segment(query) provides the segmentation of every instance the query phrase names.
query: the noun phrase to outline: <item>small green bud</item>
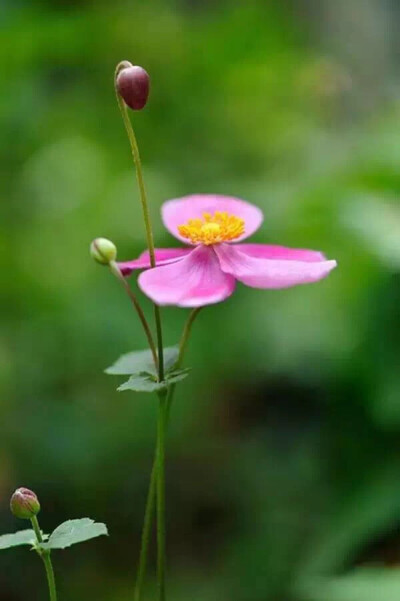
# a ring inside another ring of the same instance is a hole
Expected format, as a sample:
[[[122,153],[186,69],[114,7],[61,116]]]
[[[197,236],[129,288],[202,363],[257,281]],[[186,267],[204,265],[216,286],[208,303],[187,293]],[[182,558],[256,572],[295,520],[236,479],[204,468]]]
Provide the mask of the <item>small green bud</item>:
[[[11,497],[10,506],[11,511],[15,517],[22,519],[31,519],[39,513],[40,509],[40,504],[35,493],[26,488],[18,488]]]
[[[117,255],[117,249],[115,245],[109,240],[105,238],[96,238],[91,244],[90,249],[90,253],[93,259],[99,263],[103,265],[107,265],[111,262],[115,260]]]

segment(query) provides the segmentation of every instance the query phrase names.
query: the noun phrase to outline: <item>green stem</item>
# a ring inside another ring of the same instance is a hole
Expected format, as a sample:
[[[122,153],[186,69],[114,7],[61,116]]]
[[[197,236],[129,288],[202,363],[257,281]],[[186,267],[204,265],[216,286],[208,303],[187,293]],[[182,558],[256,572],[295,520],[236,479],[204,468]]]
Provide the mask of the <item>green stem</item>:
[[[154,246],[154,242],[148,205],[139,150],[136,138],[132,124],[128,114],[128,108],[124,101],[118,92],[116,84],[115,86],[116,94],[118,103],[129,141],[136,172],[146,232],[151,267],[155,267],[156,263]],[[160,310],[158,306],[154,303],[154,311],[156,328],[158,351],[158,371],[159,381],[164,381],[164,365],[163,350],[162,331]],[[118,75],[119,71],[127,66],[124,61],[117,66],[115,74],[115,82]]]
[[[201,309],[201,306],[192,310],[184,326],[179,346],[179,351],[176,366],[179,369],[182,365],[183,361],[190,335],[193,324],[197,316]],[[169,421],[171,407],[175,391],[176,384],[172,384],[168,390],[167,403],[167,421]]]
[[[37,541],[39,544],[43,542],[43,539],[38,520],[36,516],[34,516],[31,518],[31,522]]]
[[[157,549],[157,575],[159,595],[159,601],[165,601],[166,597],[165,577],[166,567],[166,537],[165,514],[165,451],[166,437],[167,415],[166,392],[164,391],[159,394],[159,410],[157,434],[157,469],[156,473],[157,477]]]
[[[156,348],[150,328],[143,311],[135,295],[131,289],[128,283],[122,274],[117,264],[113,260],[109,265],[111,273],[118,279],[124,288],[128,295],[138,315],[144,329],[153,358],[156,368],[158,368],[158,360]]]
[[[156,333],[158,348],[158,379],[161,383],[164,379],[164,364],[163,343],[161,317],[161,316],[159,307],[154,303],[154,312],[156,327]]]
[[[155,506],[157,477],[157,464],[158,448],[156,448],[155,456],[153,462],[148,493],[146,503],[145,513],[142,531],[140,555],[134,593],[134,601],[140,601],[141,595],[146,573],[148,554],[152,524]]]
[[[145,225],[148,246],[150,258],[150,263],[153,268],[156,264],[155,259],[154,243],[146,193],[139,150],[136,137],[128,113],[128,108],[118,91],[116,84],[115,87],[117,100],[128,137],[135,166],[138,185],[140,193],[140,197]],[[115,74],[115,83],[120,70],[126,67],[125,61],[117,66]]]
[[[45,566],[48,584],[49,590],[49,595],[50,601],[57,601],[57,596],[56,589],[54,572],[49,551],[43,552],[42,558]]]
[[[157,485],[157,474],[158,446],[157,446],[153,463],[146,503],[145,514],[142,532],[140,553],[138,569],[134,594],[134,601],[140,601],[143,586],[146,573],[148,553],[151,533],[152,521],[154,513]],[[196,308],[190,314],[185,324],[179,346],[179,350],[177,363],[177,367],[181,367],[194,320],[195,320],[201,308]],[[169,388],[166,403],[166,420],[168,422],[176,385],[173,385]]]
[[[54,572],[51,559],[50,551],[46,549],[46,550],[39,547],[38,552],[42,559],[44,563],[47,579],[49,591],[49,595],[50,601],[57,601],[57,596],[55,580]],[[43,539],[39,524],[36,516],[31,518],[32,527],[35,533],[38,544],[43,543]]]

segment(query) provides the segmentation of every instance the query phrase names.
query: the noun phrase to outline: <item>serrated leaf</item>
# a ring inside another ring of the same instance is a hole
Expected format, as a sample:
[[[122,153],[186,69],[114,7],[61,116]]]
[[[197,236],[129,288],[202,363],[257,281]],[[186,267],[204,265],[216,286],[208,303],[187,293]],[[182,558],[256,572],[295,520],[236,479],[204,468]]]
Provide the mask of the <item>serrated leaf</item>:
[[[28,529],[11,534],[8,534],[0,536],[0,550],[11,548],[16,546],[27,545],[34,546],[36,542],[36,537],[34,532],[32,529]],[[48,535],[43,535],[43,538],[48,538]]]
[[[155,392],[166,388],[166,382],[161,383],[157,382],[154,376],[149,374],[143,373],[132,375],[127,381],[120,385],[116,390],[121,391],[131,390],[137,392]]]
[[[150,374],[156,376],[157,372],[154,365],[152,354],[150,350],[143,350],[141,351],[134,351],[120,356],[115,363],[106,369],[105,373],[112,375],[138,375],[144,373]],[[164,362],[165,372],[167,372],[173,368],[178,358],[178,347],[168,347],[164,349]]]
[[[120,391],[125,391],[129,390],[137,392],[157,392],[166,388],[170,385],[174,384],[186,378],[189,372],[189,368],[183,369],[175,370],[166,375],[165,381],[158,383],[154,376],[144,373],[132,375],[129,380],[120,385],[117,390]]]
[[[43,544],[42,547],[46,549],[64,549],[74,544],[80,543],[97,537],[99,536],[108,534],[107,527],[102,523],[96,523],[92,520],[88,518],[81,518],[83,519],[68,520],[57,527],[50,536],[48,542]]]

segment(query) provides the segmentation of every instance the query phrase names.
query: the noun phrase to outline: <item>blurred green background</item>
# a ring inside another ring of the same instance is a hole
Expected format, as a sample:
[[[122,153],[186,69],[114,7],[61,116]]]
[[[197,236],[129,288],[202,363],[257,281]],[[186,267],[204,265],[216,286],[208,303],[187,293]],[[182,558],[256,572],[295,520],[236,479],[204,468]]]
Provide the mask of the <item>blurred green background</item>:
[[[178,390],[169,437],[167,485],[168,509],[169,592],[171,601],[396,601],[400,598],[400,174],[399,4],[393,0],[184,1],[0,0],[0,179],[0,259],[2,270],[0,365],[0,521],[2,533],[26,526],[9,516],[8,497],[17,486],[33,487],[42,501],[41,527],[48,531],[67,518],[88,516],[108,524],[110,536],[54,555],[60,600],[131,601],[143,512],[155,437],[156,400],[149,396],[115,392],[119,381],[102,372],[120,353],[143,348],[146,342],[128,301],[112,277],[89,258],[88,245],[95,236],[107,236],[117,243],[121,260],[141,252],[145,239],[129,149],[114,97],[113,69],[122,58],[144,66],[153,80],[147,109],[133,116],[144,165],[158,247],[173,243],[160,221],[159,210],[163,200],[191,193],[212,192],[242,197],[263,208],[266,222],[253,240],[322,250],[340,266],[322,283],[279,291],[257,291],[241,286],[228,302],[205,309],[195,326],[186,363],[194,369]],[[47,598],[46,585],[39,560],[23,548],[0,555],[0,601]],[[170,307],[163,311],[167,345],[177,342],[187,311]],[[156,599],[154,549],[145,599]]]

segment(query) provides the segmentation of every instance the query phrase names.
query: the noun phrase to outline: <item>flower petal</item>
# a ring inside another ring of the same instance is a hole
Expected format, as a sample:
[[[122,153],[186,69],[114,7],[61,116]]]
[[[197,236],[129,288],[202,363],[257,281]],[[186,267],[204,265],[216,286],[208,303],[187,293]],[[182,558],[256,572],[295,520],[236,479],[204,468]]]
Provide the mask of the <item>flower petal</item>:
[[[193,248],[187,247],[189,248],[175,248],[155,249],[155,257],[157,266],[165,265],[178,260],[191,252]],[[123,262],[119,262],[117,263],[121,271],[124,276],[129,276],[133,270],[140,269],[147,269],[151,267],[150,260],[149,251],[145,250],[138,258],[134,260]]]
[[[177,305],[183,307],[198,307],[223,301],[233,293],[235,286],[235,278],[222,272],[217,256],[211,247],[199,246],[184,258],[171,264],[147,270],[139,276],[138,283],[143,292],[159,305]]]
[[[178,226],[187,223],[189,219],[202,218],[204,212],[213,214],[216,211],[227,212],[245,220],[245,232],[236,241],[245,239],[257,230],[263,221],[263,213],[259,208],[245,201],[236,198],[217,195],[192,195],[167,201],[162,205],[162,216],[165,227],[169,230],[171,234],[183,242],[188,243],[187,239],[181,236],[178,230]]]
[[[290,248],[281,246],[261,244],[240,244],[240,250],[245,253],[255,258],[283,260],[293,260],[311,262],[325,261],[326,257],[321,252],[312,250]]]
[[[317,281],[325,277],[336,265],[336,261],[318,260],[320,261],[262,258],[251,256],[241,250],[241,246],[222,244],[214,248],[219,259],[221,267],[224,272],[232,275],[237,279],[250,287],[275,289],[288,287]]]

